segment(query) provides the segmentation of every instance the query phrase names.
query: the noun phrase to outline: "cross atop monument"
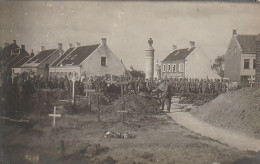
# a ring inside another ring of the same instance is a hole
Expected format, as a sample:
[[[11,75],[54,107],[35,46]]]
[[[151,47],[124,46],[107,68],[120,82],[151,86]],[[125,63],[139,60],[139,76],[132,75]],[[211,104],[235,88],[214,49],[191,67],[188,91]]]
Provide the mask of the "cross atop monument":
[[[149,45],[152,46],[153,42],[153,41],[151,37],[148,41]]]

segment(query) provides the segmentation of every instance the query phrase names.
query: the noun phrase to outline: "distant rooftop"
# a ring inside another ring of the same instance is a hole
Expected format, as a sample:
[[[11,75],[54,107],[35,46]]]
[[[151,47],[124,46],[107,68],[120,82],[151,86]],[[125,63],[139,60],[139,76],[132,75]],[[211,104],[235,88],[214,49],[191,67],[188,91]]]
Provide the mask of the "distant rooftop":
[[[177,49],[175,50],[166,57],[162,62],[171,61],[185,60],[188,56],[196,47],[193,47],[191,48]]]

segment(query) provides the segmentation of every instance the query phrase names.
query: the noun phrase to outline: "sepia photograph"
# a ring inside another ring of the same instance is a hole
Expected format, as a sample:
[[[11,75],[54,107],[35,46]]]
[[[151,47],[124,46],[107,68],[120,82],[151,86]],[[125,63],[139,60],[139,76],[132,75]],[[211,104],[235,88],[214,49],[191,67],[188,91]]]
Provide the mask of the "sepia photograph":
[[[210,1],[89,1],[13,0],[0,0],[0,164],[260,164],[260,4],[258,0]]]

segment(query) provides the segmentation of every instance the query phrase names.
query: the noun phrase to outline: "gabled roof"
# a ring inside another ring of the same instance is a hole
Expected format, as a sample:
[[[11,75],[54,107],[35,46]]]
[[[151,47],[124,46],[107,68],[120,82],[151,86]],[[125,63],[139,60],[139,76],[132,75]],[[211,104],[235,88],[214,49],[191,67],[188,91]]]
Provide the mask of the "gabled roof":
[[[236,37],[239,44],[242,50],[242,53],[247,53],[251,54],[252,53],[256,53],[256,35],[237,35]]]
[[[73,66],[81,64],[85,59],[97,49],[100,44],[95,44],[97,45],[81,46],[76,48],[59,63],[60,64],[64,65],[62,66],[69,65],[73,65]]]
[[[50,65],[52,66],[58,66],[61,61],[69,54],[75,49],[74,46],[73,48],[69,48],[64,54],[55,61],[53,61],[55,62]]]
[[[19,51],[15,50],[16,51],[12,53],[16,55],[12,55],[14,56],[11,61],[8,62],[8,67],[11,68],[18,62],[23,58],[25,57],[29,57],[30,59],[30,57],[29,53],[25,50],[23,49],[19,49]]]
[[[15,43],[13,43],[8,45],[2,49],[0,58],[6,60],[4,61],[9,62],[14,56],[11,55],[12,50],[19,49],[19,46]]]
[[[28,64],[33,63],[37,63],[39,64],[54,53],[57,49],[48,49],[50,50],[46,50],[42,51],[37,55],[32,58],[27,62],[25,63]]]
[[[26,56],[24,57],[19,61],[13,65],[13,68],[19,68],[31,58],[28,56]]]
[[[192,47],[192,48],[179,49],[175,50],[166,57],[162,62],[168,61],[172,61],[185,60],[188,56],[195,48],[196,47]]]

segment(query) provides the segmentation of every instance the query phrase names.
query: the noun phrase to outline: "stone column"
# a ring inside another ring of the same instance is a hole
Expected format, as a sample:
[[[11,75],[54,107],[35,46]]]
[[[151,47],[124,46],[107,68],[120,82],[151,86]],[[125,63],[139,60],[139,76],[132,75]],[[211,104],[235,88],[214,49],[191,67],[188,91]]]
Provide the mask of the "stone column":
[[[148,41],[149,45],[145,51],[146,64],[145,77],[147,79],[154,79],[154,51],[155,51],[153,47],[152,48],[153,41],[151,37]]]

